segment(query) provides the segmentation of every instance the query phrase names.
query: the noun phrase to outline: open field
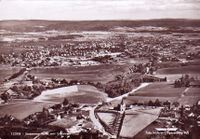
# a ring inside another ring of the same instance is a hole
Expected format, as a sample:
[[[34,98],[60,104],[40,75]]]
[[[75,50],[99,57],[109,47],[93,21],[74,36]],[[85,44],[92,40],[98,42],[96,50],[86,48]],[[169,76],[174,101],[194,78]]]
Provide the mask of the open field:
[[[0,105],[0,116],[4,116],[5,114],[12,115],[17,118],[21,120],[27,117],[27,116],[36,112],[38,112],[42,111],[43,107],[47,107],[51,106],[56,103],[46,103],[34,102],[30,100],[23,100],[19,101],[7,104]]]
[[[63,87],[54,89],[46,90],[41,93],[41,95],[40,95],[33,99],[35,100],[32,101],[39,102],[54,101],[56,101],[57,99],[58,102],[62,100],[59,99],[62,99],[68,96],[74,94],[72,93],[78,92],[78,87],[76,86],[72,86],[68,87]]]
[[[157,72],[157,74],[200,74],[200,65],[190,65],[188,66],[183,66],[177,67],[167,68],[159,69]]]
[[[200,99],[200,95],[198,96],[185,96],[179,100],[179,103],[183,105],[193,105],[197,103]]]
[[[110,113],[98,112],[97,114],[100,119],[106,124],[108,125],[112,124],[115,119],[116,115],[114,113]]]
[[[139,110],[131,111],[126,111],[126,114],[123,123],[122,128],[120,132],[120,137],[124,137],[131,138],[135,136],[137,134],[143,129],[153,122],[155,120],[158,118],[161,108],[152,109],[150,108],[148,109]]]
[[[195,96],[193,97],[198,96],[200,97],[200,88],[194,87],[190,87],[188,91],[187,92],[186,94],[185,92],[185,96]]]
[[[5,79],[9,77],[13,74],[17,72],[22,68],[18,67],[11,67],[3,65],[0,65],[0,83],[4,81]]]
[[[125,101],[126,101],[126,104],[141,103],[148,103],[150,99],[151,100],[154,101],[157,99],[162,102],[168,101],[173,102],[177,101],[181,104],[184,105],[188,104],[191,105],[195,104],[199,99],[200,101],[200,88],[191,87],[187,88],[184,87],[180,88],[174,88],[174,86],[168,83],[153,83],[137,91],[133,94],[128,96]]]
[[[160,119],[159,121],[158,118],[156,121],[149,125],[138,133],[134,138],[137,139],[147,139],[150,135],[146,132],[152,132],[156,130],[154,129],[160,127],[161,128],[166,126],[166,123],[162,123]]]
[[[78,85],[78,90],[77,94],[73,94],[68,97],[69,101],[71,100],[72,101],[75,103],[80,103],[93,104],[97,104],[99,102],[105,101],[107,98],[107,94],[104,94],[106,93],[100,91],[95,87],[88,85]]]
[[[169,82],[173,82],[177,79],[181,77],[182,75],[187,74],[191,75],[193,77],[198,77],[200,73],[200,68],[199,61],[195,61],[197,62],[190,62],[193,64],[186,66],[179,66],[181,65],[174,66],[167,68],[162,68],[157,70],[159,71],[157,71],[155,76],[163,78],[163,77],[167,77],[167,79]]]
[[[30,73],[42,79],[61,78],[65,78],[68,80],[77,80],[90,81],[106,83],[107,82],[114,79],[116,74],[121,74],[125,69],[126,68],[121,65],[98,65],[94,66],[78,67],[58,67],[40,68],[32,69]]]
[[[174,85],[167,83],[155,83],[151,84],[141,89],[140,89],[133,94],[135,96],[153,97],[179,97],[186,88],[182,87],[184,88],[174,88]]]
[[[98,91],[95,87],[87,85],[74,85],[76,86],[62,87],[60,88],[43,91],[41,95],[35,98],[34,99],[35,102],[51,102],[60,103],[62,102],[64,98],[66,98],[71,102],[78,103],[95,104],[102,101],[106,101],[105,100],[107,96],[105,93]]]
[[[197,103],[200,99],[200,88],[193,87],[189,87],[191,88],[188,88],[178,100],[180,104],[185,105],[193,105]]]

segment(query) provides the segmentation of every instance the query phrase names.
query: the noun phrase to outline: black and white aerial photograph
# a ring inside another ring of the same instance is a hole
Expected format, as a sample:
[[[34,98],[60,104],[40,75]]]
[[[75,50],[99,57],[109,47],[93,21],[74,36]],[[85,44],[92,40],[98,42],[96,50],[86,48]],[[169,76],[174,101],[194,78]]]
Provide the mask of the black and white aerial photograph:
[[[200,0],[0,0],[0,139],[200,139]]]

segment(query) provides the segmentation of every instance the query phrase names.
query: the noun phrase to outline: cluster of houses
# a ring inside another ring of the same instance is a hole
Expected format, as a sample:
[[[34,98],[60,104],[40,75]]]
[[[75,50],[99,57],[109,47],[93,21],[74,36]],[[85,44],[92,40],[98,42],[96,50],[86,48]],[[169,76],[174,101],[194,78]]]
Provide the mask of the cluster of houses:
[[[188,60],[199,59],[200,57],[200,51],[198,50],[194,51],[196,52],[192,52],[188,53],[186,59]]]
[[[85,105],[81,105],[74,103],[69,102],[66,98],[65,98],[62,103],[53,105],[53,106],[46,108],[44,107],[42,111],[30,115],[22,120],[17,120],[15,117],[6,115],[4,117],[0,118],[0,124],[5,126],[0,127],[1,131],[5,133],[0,135],[0,137],[13,138],[18,136],[20,135],[11,134],[10,131],[15,130],[15,133],[19,133],[21,135],[20,137],[28,138],[32,137],[39,138],[47,138],[52,139],[57,138],[78,139],[82,138],[83,139],[97,139],[95,138],[101,139],[105,139],[105,136],[95,128],[95,126],[90,119],[89,114],[89,112],[91,108],[91,106]],[[6,130],[6,127],[12,128],[10,130]],[[27,128],[33,130],[26,130]]]
[[[191,87],[189,86],[194,87],[200,87],[200,79],[199,81],[198,77],[193,78],[195,77],[190,77],[190,75],[186,74],[187,75],[182,75],[182,77],[176,80],[175,79],[174,86],[175,88],[184,87]]]
[[[115,52],[120,52],[120,46],[111,45],[105,41],[100,42],[96,41],[92,42],[85,41],[81,42],[71,41],[73,42],[67,42],[64,44],[55,44],[44,46],[37,45],[35,46],[33,45],[29,46],[23,45],[17,47],[21,47],[25,50],[22,53],[12,52],[8,54],[1,54],[0,57],[0,63],[5,64],[9,64],[13,66],[31,67],[52,66],[73,65],[77,65],[86,64],[90,65],[97,64],[99,63],[94,61],[96,60],[101,62],[101,59],[108,55],[109,56],[111,56],[111,61],[113,56],[114,57],[119,54]]]
[[[159,36],[139,36],[137,37],[130,37],[130,43],[129,41],[126,45],[125,51],[125,55],[127,55],[133,58],[138,58],[145,57],[149,59],[153,58],[154,59],[158,62],[175,62],[180,61],[181,58],[185,58],[186,59],[185,51],[187,47],[192,47],[195,45],[189,43],[186,45],[187,44],[183,41],[176,41],[176,39],[174,38],[163,37]]]
[[[41,94],[41,92],[45,90],[47,87],[45,82],[38,79],[36,76],[32,75],[31,75],[26,72],[23,76],[22,80],[20,82],[12,84],[9,89],[5,90],[0,96],[1,100],[3,100],[2,103],[5,102],[7,102],[13,99],[32,99],[37,96]],[[9,79],[10,81],[10,78],[16,75],[16,73],[14,73]],[[17,75],[19,73],[18,71]]]
[[[103,63],[114,62],[112,61],[118,60],[116,56],[123,58],[124,57],[143,58],[154,59],[161,62],[174,61],[179,61],[180,58],[187,58],[184,55],[186,48],[185,44],[181,42],[177,42],[172,39],[167,39],[163,37],[151,36],[140,36],[118,35],[114,35],[110,37],[105,37],[104,39],[87,41],[85,40],[74,41],[73,39],[68,41],[57,44],[48,44],[38,45],[32,44],[28,45],[18,44],[20,46],[13,46],[16,47],[20,47],[24,49],[21,53],[16,52],[12,52],[7,54],[0,54],[0,63],[7,64],[14,66],[30,67],[49,66],[75,65],[79,65],[83,64],[79,61],[85,61],[82,63],[87,63],[88,65]],[[76,61],[74,57],[78,58]],[[192,45],[188,44],[186,45],[190,46]],[[97,63],[94,61],[98,61]]]

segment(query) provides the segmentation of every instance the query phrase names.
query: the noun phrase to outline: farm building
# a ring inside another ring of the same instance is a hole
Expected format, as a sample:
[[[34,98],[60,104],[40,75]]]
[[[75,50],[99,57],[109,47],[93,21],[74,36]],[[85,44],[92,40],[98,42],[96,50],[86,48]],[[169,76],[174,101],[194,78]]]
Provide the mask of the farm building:
[[[165,78],[161,78],[147,75],[145,75],[142,77],[142,81],[145,82],[166,82],[167,80],[166,76]]]
[[[0,97],[0,104],[2,104],[4,102]]]
[[[190,82],[190,86],[195,87],[200,87],[200,81],[198,80],[199,81],[194,81]]]
[[[9,88],[6,92],[11,98],[15,98],[19,96],[19,94],[14,91],[10,89]]]

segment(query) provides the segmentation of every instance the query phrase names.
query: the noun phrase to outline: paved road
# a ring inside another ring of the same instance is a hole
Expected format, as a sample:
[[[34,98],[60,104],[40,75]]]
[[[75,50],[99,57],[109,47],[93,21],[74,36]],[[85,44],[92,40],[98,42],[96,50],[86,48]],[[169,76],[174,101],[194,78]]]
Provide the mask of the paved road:
[[[99,130],[103,132],[105,132],[104,127],[100,124],[99,120],[95,117],[95,112],[94,111],[98,105],[96,105],[96,106],[91,108],[90,112],[89,116],[90,114],[90,118],[91,120],[97,128]]]

